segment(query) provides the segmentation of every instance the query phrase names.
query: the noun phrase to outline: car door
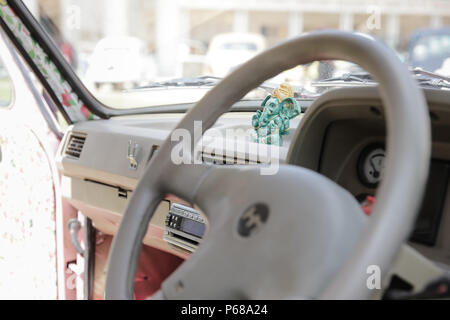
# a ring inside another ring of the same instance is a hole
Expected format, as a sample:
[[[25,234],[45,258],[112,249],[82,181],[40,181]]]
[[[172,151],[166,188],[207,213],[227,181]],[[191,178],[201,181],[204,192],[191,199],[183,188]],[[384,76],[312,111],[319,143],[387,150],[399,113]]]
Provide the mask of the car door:
[[[59,141],[57,136],[51,129],[42,112],[43,102],[37,90],[31,91],[33,84],[17,55],[13,52],[3,33],[0,39],[0,275],[0,299],[55,299],[66,293],[62,290],[58,291],[58,286],[64,279],[64,271],[57,273],[59,269],[64,270],[62,260],[58,261],[58,250],[62,245],[58,245],[56,232],[61,209],[61,202],[58,197],[58,176],[53,160],[54,154]]]

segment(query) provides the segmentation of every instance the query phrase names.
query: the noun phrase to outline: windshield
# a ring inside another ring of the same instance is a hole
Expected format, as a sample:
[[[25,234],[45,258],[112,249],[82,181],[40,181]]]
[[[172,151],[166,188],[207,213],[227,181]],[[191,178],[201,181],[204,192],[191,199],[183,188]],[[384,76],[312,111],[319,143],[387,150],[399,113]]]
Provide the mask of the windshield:
[[[112,108],[131,108],[196,102],[219,80],[259,53],[285,40],[314,30],[335,29],[358,32],[381,42],[394,49],[405,64],[450,77],[450,0],[392,0],[388,1],[320,0],[276,0],[254,1],[220,0],[97,0],[35,0],[26,2],[30,10],[53,39],[84,84],[99,101]],[[359,66],[343,61],[319,61],[305,65],[300,65],[269,80],[268,84],[249,93],[244,99],[263,99],[275,85],[284,82],[290,83],[295,89],[298,97],[314,97],[325,90],[313,84],[321,80],[364,71]],[[217,81],[205,81],[205,75]]]
[[[450,27],[433,31],[435,32],[418,32],[411,42],[409,52],[411,55],[410,64],[414,67],[418,67],[426,70],[435,72],[443,75],[450,76]]]

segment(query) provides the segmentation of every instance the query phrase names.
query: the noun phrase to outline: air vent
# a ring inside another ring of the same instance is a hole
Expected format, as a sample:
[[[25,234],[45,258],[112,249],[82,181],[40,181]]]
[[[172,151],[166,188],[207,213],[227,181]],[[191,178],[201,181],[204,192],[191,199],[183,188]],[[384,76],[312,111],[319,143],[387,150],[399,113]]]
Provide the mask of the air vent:
[[[250,160],[247,158],[243,158],[233,157],[235,158],[228,157],[225,155],[217,154],[213,153],[215,152],[209,153],[205,151],[201,151],[201,158],[203,162],[208,163],[222,165],[234,165],[253,164],[257,164],[262,163],[258,160],[259,161]]]
[[[70,137],[69,137],[67,145],[66,144],[65,154],[73,157],[79,159],[86,139],[86,136],[81,134],[77,134],[71,133]]]

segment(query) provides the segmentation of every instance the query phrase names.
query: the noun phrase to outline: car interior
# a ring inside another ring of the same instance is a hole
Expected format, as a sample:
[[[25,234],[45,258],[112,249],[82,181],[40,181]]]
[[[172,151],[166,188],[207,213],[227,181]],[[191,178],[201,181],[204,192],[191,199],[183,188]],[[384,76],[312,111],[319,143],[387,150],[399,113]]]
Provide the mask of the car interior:
[[[96,98],[80,79],[51,38],[22,1],[2,1],[0,20],[3,41],[40,85],[47,110],[53,107],[68,124],[61,132],[51,160],[58,172],[56,193],[59,203],[56,233],[62,240],[56,249],[59,259],[58,272],[66,274],[59,295],[68,297],[79,290],[84,299],[431,299],[449,298],[450,291],[441,287],[449,282],[450,255],[450,78],[441,76],[441,86],[421,85],[395,52],[379,41],[354,32],[335,30],[318,30],[297,36],[262,51],[230,71],[195,102],[130,109],[109,108]],[[263,98],[246,99],[247,94],[283,72],[319,60],[343,60],[360,66],[371,75],[371,80],[355,86],[339,86],[311,97],[296,95],[301,114],[289,122],[290,128],[279,146],[251,141],[252,117],[257,109],[262,110]],[[65,79],[60,82],[30,54],[29,44]],[[67,272],[69,268],[83,270],[85,276],[77,278],[77,288],[67,288]],[[18,34],[17,22],[29,30],[30,44]],[[380,283],[371,281],[378,271],[382,273]],[[9,9],[16,14],[13,22],[7,20]],[[56,115],[46,111],[54,126]],[[178,155],[183,161],[173,161]]]

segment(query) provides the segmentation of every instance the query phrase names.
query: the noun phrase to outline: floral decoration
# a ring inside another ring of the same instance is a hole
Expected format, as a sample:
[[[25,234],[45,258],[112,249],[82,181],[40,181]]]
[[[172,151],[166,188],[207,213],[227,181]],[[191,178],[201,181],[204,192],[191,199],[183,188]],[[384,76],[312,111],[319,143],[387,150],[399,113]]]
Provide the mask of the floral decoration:
[[[73,90],[69,83],[67,82],[58,69],[41,47],[31,35],[29,31],[8,4],[6,0],[0,0],[0,17],[12,32],[20,44],[26,51],[48,83],[58,98],[65,111],[73,122],[88,120],[95,118],[92,114],[83,103],[83,102]]]

